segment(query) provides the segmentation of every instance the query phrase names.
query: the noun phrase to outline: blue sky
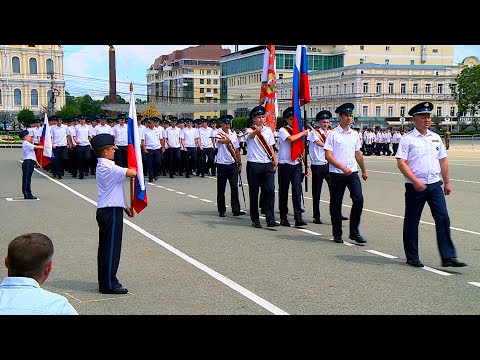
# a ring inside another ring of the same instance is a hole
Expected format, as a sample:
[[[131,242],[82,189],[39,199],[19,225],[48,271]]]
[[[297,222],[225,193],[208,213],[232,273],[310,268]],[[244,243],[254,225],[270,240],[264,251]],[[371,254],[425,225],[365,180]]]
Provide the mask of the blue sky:
[[[64,45],[64,74],[67,92],[74,96],[89,94],[93,99],[102,99],[109,93],[109,45]],[[117,88],[117,94],[128,100],[129,82],[133,82],[133,91],[136,98],[146,99],[146,74],[147,70],[157,57],[166,54],[195,45],[115,45],[115,57]],[[480,45],[457,45],[455,49],[455,62],[461,62],[465,57],[473,55],[480,59]],[[251,47],[256,45],[239,45],[240,50]],[[222,45],[223,48],[230,48],[233,52],[235,45]]]

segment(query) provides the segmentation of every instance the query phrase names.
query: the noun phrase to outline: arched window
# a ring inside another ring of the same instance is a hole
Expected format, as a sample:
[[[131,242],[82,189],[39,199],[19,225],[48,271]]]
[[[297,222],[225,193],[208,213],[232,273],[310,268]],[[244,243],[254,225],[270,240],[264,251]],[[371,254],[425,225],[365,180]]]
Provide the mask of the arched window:
[[[2,106],[2,91],[0,88],[0,106]]]
[[[36,58],[30,58],[29,61],[29,66],[30,74],[37,74],[37,62]]]
[[[48,108],[51,108],[52,106],[52,94],[53,94],[51,90],[48,90],[47,92],[47,96]]]
[[[14,105],[16,106],[20,106],[22,105],[21,96],[21,90],[19,89],[15,89],[14,92]]]
[[[46,66],[47,74],[52,75],[54,74],[54,67],[53,60],[51,59],[47,59],[46,62]]]
[[[12,72],[15,74],[20,74],[20,59],[16,56],[12,58]]]
[[[38,106],[38,91],[36,89],[32,89],[31,92],[31,106]]]

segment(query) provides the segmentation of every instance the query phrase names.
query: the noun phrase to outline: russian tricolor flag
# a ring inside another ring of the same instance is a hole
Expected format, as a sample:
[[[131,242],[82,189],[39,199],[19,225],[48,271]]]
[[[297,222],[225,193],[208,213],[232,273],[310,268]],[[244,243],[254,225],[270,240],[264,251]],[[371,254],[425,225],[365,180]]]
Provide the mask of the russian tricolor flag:
[[[310,102],[310,95],[306,49],[305,45],[297,45],[293,76],[292,105],[294,109],[294,118],[292,134],[297,134],[303,131],[301,108],[304,105]],[[304,136],[291,143],[291,159],[296,160],[301,155],[305,148],[305,143]]]
[[[137,175],[135,179],[135,183],[132,206],[135,211],[139,213],[147,206],[148,202],[146,190],[146,184],[143,172],[143,167],[139,135],[136,112],[135,102],[133,92],[131,89],[130,94],[130,107],[127,127],[128,125],[128,152],[127,159],[129,168],[135,168],[137,171]]]
[[[52,147],[51,130],[49,125],[47,113],[45,113],[44,118],[44,123],[41,137],[38,144],[43,146],[43,149],[37,149],[36,154],[37,161],[42,168],[50,164],[51,160],[54,156]]]

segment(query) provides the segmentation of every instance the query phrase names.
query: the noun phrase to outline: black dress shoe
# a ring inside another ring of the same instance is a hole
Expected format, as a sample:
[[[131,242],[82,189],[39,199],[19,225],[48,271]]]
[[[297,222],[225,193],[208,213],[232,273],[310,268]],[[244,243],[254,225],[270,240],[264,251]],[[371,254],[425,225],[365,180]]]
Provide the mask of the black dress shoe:
[[[121,287],[117,287],[119,288],[109,289],[100,290],[101,293],[106,294],[126,294],[128,293],[128,289]]]
[[[412,266],[417,267],[424,267],[424,264],[418,259],[407,259],[406,263]]]
[[[442,266],[445,267],[450,267],[448,266],[455,267],[462,267],[467,266],[467,264],[459,261],[455,257],[451,258],[442,259]]]
[[[322,221],[318,218],[314,218],[313,221],[313,223],[320,224],[322,224]]]
[[[223,212],[221,213],[219,213],[219,217],[226,217],[225,213]]]
[[[295,224],[296,227],[308,225],[307,224],[305,221],[301,220],[297,220],[296,219]]]
[[[274,221],[275,222],[267,222],[267,227],[275,227],[280,225],[280,224]]]
[[[262,226],[259,221],[256,221],[252,223],[252,226],[256,228],[262,228]]]
[[[346,217],[342,215],[341,218],[341,220],[348,220],[348,217]]]
[[[245,215],[246,213],[245,211],[241,210],[237,212],[233,212],[233,216],[238,216]]]
[[[337,243],[343,243],[343,239],[340,237],[334,237],[334,242]]]
[[[149,178],[149,182],[153,182],[153,178]]]
[[[349,236],[349,239],[356,241],[358,243],[365,243],[368,241],[360,235],[355,235],[357,236]]]
[[[33,200],[38,198],[36,197],[32,195],[33,196],[24,197],[24,199],[28,199]]]
[[[290,227],[291,225],[287,219],[281,219],[280,221],[280,225],[283,226]]]

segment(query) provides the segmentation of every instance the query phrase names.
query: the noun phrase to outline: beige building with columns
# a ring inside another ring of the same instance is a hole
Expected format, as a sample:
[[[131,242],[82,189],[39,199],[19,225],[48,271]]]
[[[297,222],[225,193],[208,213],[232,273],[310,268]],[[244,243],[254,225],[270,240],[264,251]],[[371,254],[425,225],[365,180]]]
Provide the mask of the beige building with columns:
[[[47,111],[50,115],[65,105],[65,87],[63,63],[63,50],[61,45],[0,45],[0,114],[15,119],[18,112],[25,108],[29,109],[37,115]]]

